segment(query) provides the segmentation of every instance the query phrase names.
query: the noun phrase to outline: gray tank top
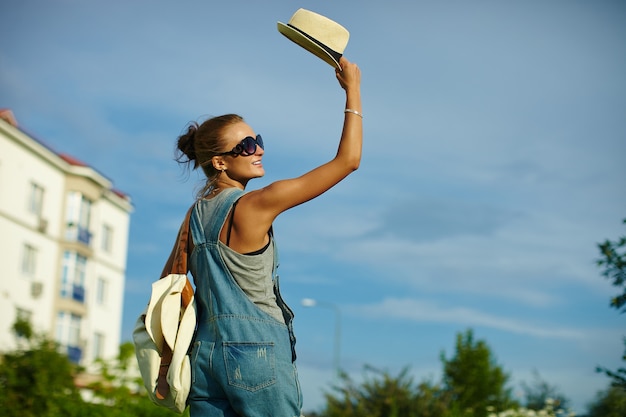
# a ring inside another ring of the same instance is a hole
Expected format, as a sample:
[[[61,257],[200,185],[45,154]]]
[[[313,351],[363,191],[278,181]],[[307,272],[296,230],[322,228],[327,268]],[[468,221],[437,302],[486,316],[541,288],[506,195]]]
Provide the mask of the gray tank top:
[[[239,286],[253,303],[257,305],[261,310],[269,314],[280,322],[285,323],[282,311],[277,305],[272,278],[272,274],[274,255],[273,237],[270,237],[271,241],[267,248],[261,253],[253,255],[247,255],[238,253],[219,241],[218,246],[221,255],[227,267],[233,276]]]

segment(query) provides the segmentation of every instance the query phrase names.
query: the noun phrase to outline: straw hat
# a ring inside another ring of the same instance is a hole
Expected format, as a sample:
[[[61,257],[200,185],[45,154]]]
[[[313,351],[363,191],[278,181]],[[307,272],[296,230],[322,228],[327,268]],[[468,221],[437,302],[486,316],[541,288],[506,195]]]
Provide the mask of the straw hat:
[[[347,45],[349,38],[349,33],[344,27],[333,21],[319,14],[301,8],[295,12],[287,24],[280,22],[277,23],[278,31],[292,41],[315,55],[334,67],[341,69],[339,61]]]

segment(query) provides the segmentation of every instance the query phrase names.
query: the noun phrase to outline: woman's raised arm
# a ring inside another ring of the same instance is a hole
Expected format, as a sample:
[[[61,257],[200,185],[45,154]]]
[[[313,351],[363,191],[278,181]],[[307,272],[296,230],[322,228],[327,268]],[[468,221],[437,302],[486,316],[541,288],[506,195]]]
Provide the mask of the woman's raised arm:
[[[337,152],[334,158],[326,163],[296,178],[277,181],[261,189],[248,192],[240,199],[233,221],[233,231],[236,235],[235,240],[242,243],[249,242],[255,247],[259,238],[263,238],[274,220],[279,214],[293,207],[315,198],[328,190],[338,183],[359,167],[362,153],[362,110],[360,90],[361,73],[359,67],[355,64],[342,57],[340,62],[342,70],[336,70],[336,77],[340,85],[345,91],[346,96],[343,128]]]
[[[262,189],[250,192],[245,196],[256,211],[266,212],[266,217],[273,218],[284,211],[318,196],[328,190],[358,168],[361,160],[362,146],[362,111],[360,91],[360,70],[356,64],[349,62],[346,58],[341,58],[342,71],[336,70],[336,76],[341,86],[345,91],[346,97],[343,129],[336,156],[328,162],[299,177],[275,182]]]

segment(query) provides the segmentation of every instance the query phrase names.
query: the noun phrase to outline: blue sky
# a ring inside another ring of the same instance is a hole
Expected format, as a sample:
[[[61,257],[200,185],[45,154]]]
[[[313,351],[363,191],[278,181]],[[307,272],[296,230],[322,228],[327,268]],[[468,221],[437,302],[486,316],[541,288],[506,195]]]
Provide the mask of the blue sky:
[[[614,290],[595,265],[597,242],[624,234],[626,191],[626,4],[622,1],[286,1],[133,1],[25,0],[5,4],[0,15],[0,107],[11,108],[21,127],[59,151],[69,153],[101,171],[133,199],[123,333],[128,341],[135,318],[146,304],[151,282],[158,277],[180,222],[201,180],[194,172],[188,178],[173,160],[174,141],[189,121],[230,112],[240,113],[264,137],[266,177],[249,186],[256,189],[280,178],[298,176],[334,156],[343,118],[344,98],[331,67],[283,38],[276,30],[276,21],[286,22],[298,7],[309,8],[343,24],[352,34],[344,55],[361,66],[364,121],[364,151],[361,169],[321,198],[286,213],[274,224],[280,249],[282,294],[295,310],[300,372],[307,410],[322,405],[322,389],[332,381],[335,318],[331,309],[301,307],[300,299],[311,298],[338,306],[341,312],[341,367],[359,380],[365,363],[395,374],[408,365],[417,380],[441,377],[440,352],[452,355],[456,334],[470,328],[491,347],[498,363],[511,374],[516,394],[522,381],[531,382],[534,370],[571,399],[579,411],[609,381],[593,371],[598,363],[616,369],[623,351],[624,318],[607,306]]]

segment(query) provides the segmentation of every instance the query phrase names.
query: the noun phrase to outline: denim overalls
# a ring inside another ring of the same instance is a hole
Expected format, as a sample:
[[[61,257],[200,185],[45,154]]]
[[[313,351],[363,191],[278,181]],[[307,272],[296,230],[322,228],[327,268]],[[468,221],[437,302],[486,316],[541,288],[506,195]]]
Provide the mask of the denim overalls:
[[[292,325],[293,313],[280,296],[277,271],[278,261],[276,247],[274,251],[273,281],[277,302],[283,313],[286,325],[280,322],[254,304],[238,285],[225,265],[217,245],[221,229],[234,202],[244,193],[241,189],[228,188],[210,200],[200,200],[193,209],[190,220],[190,228],[195,247],[190,257],[189,263],[196,287],[195,297],[198,311],[198,327],[191,352],[192,372],[192,383],[189,399],[191,417],[301,417],[302,397],[295,364],[295,339]]]

